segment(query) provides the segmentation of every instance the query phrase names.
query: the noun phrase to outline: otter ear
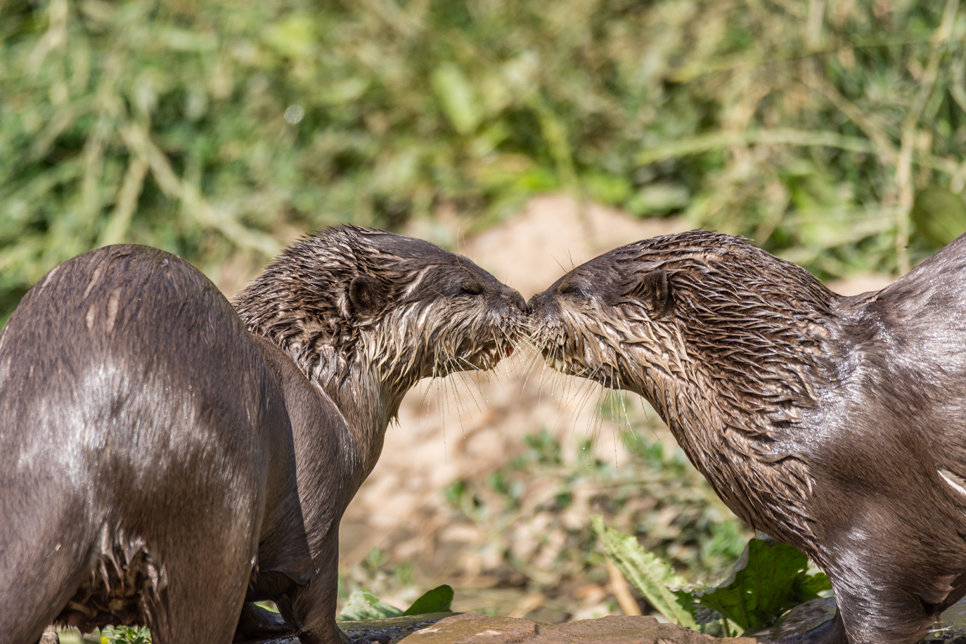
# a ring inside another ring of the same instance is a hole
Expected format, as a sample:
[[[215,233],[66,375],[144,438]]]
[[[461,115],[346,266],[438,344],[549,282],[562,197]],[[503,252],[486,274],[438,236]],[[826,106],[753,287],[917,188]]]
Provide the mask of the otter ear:
[[[374,278],[364,275],[353,277],[350,283],[348,291],[349,299],[355,312],[364,315],[371,315],[375,313],[385,305],[387,297],[384,287]]]
[[[648,272],[629,290],[628,294],[635,296],[638,300],[650,305],[650,312],[653,319],[659,319],[670,313],[673,305],[671,286],[666,271],[659,269]]]

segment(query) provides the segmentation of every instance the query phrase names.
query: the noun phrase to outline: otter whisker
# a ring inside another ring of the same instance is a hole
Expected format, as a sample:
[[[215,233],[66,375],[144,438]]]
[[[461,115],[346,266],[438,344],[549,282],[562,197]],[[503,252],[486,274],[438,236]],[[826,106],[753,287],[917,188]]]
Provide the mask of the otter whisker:
[[[531,338],[534,342],[527,345],[529,356],[525,365],[523,388],[526,388],[535,366],[542,361],[540,350],[535,344],[535,339]]]
[[[485,396],[479,382],[475,380],[477,394],[479,392],[479,398],[474,393],[468,381],[470,377],[465,371],[461,371],[456,374],[458,378],[459,384],[462,384],[463,388],[468,396],[475,404],[478,412],[483,413],[483,407],[480,403],[481,399],[485,402]],[[463,400],[459,399],[459,404],[463,405]]]
[[[445,428],[446,424],[445,420],[446,416],[452,414],[451,403],[456,405],[455,411],[461,430],[461,434],[465,436],[465,430],[463,427],[463,420],[460,406],[461,402],[454,383],[451,377],[454,369],[450,366],[447,370],[450,374],[446,377],[442,378],[438,380],[441,421],[441,425]],[[452,361],[452,357],[444,358],[449,365]],[[452,392],[452,396],[448,395]]]
[[[550,377],[549,390],[550,399],[555,399],[555,393],[561,384],[561,378],[564,374],[555,370],[548,373],[544,371],[542,372],[540,384],[540,391],[542,391],[547,380]],[[557,346],[551,349],[551,359],[555,361],[556,359]]]
[[[597,398],[598,404],[594,413],[590,413],[587,419],[588,424],[583,431],[584,435],[589,436],[591,442],[595,442],[598,431],[598,425],[603,421],[599,412],[600,388],[596,382],[579,379],[565,374],[560,374],[566,381],[567,392],[573,388],[577,389],[571,397],[568,393],[568,398],[576,401],[576,409],[573,415],[573,423],[571,424],[570,441],[573,442],[577,429],[578,419],[585,414],[591,401]]]
[[[478,411],[483,411],[479,400],[474,393],[467,380],[469,377],[466,370],[460,368],[462,362],[474,369],[473,365],[461,357],[452,357],[454,368],[454,372],[451,378],[451,384],[461,420],[465,403],[464,397],[459,395],[460,385],[468,397],[473,401],[476,406]],[[482,392],[477,382],[477,386],[482,397]]]

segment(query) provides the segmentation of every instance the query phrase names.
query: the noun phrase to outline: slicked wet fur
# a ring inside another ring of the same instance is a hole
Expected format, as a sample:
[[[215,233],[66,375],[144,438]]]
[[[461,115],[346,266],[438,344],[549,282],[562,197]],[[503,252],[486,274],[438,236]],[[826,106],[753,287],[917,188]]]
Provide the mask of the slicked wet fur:
[[[468,260],[426,242],[380,231],[344,226],[304,238],[283,252],[231,305],[198,270],[164,251],[136,246],[111,246],[84,254],[53,269],[25,297],[0,336],[0,582],[0,642],[34,644],[51,621],[89,628],[122,623],[147,624],[157,644],[230,641],[240,639],[297,633],[302,642],[332,644],[344,639],[335,623],[339,523],[343,511],[380,456],[384,434],[406,391],[420,379],[471,369],[490,369],[511,351],[526,309],[522,297]],[[282,612],[279,619],[247,602],[272,599]]]
[[[705,230],[643,240],[617,249],[579,266],[530,300],[532,339],[550,366],[562,372],[640,394],[656,408],[692,462],[731,509],[754,528],[803,550],[830,576],[840,611],[831,626],[792,641],[864,644],[910,644],[922,639],[939,613],[966,594],[966,280],[966,235],[884,290],[853,297],[838,296],[800,267],[768,254],[740,238]]]

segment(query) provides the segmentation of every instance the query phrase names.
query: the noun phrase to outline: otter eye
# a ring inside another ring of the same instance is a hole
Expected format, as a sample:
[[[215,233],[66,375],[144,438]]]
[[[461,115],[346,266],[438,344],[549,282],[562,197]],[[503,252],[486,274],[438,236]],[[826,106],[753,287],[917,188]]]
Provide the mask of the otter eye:
[[[474,295],[480,295],[483,291],[483,287],[481,283],[477,281],[468,281],[461,284],[461,290],[463,294]]]
[[[582,288],[577,284],[573,282],[568,282],[560,287],[558,291],[559,294],[573,297],[586,298],[586,294]]]

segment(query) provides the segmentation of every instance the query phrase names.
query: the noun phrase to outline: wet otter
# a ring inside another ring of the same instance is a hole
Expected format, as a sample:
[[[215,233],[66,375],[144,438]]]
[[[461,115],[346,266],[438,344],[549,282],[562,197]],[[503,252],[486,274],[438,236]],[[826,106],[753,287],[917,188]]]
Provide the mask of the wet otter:
[[[548,364],[559,370],[644,396],[664,418],[680,445],[728,506],[751,526],[806,552],[831,578],[839,608],[835,621],[797,640],[802,642],[907,643],[922,639],[939,613],[966,593],[966,235],[882,291],[851,297],[837,296],[803,269],[766,253],[737,237],[702,230],[645,240],[613,250],[573,270],[530,301],[532,332]]]
[[[245,600],[275,600],[287,627],[307,643],[334,643],[343,638],[335,623],[338,524],[349,501],[378,460],[385,431],[406,391],[422,378],[491,367],[511,351],[511,342],[526,309],[522,297],[468,260],[421,240],[346,225],[304,238],[283,252],[231,305],[201,272],[169,253],[140,246],[114,246],[91,251],[54,268],[24,298],[0,337],[0,640],[14,644],[35,642],[51,621],[88,629],[112,623],[148,624],[155,642],[231,642]],[[280,627],[247,603],[239,637],[256,635],[252,629]]]

